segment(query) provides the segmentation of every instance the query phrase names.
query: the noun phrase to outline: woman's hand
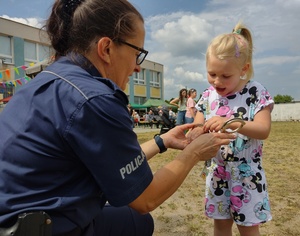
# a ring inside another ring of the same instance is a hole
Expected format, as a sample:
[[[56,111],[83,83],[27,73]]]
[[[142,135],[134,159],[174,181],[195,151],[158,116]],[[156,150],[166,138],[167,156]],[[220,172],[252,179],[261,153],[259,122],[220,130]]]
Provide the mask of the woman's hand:
[[[170,148],[182,150],[190,143],[192,142],[192,138],[185,135],[187,131],[188,130],[194,127],[194,124],[186,124],[182,125],[179,125],[168,131],[167,133],[160,135],[163,140],[164,144],[167,148]]]
[[[215,132],[213,133],[206,133],[199,136],[190,143],[183,151],[185,154],[191,156],[188,158],[195,158],[197,162],[198,161],[205,161],[210,159],[215,156],[218,151],[222,145],[228,145],[231,140],[236,138],[236,134],[220,133]]]

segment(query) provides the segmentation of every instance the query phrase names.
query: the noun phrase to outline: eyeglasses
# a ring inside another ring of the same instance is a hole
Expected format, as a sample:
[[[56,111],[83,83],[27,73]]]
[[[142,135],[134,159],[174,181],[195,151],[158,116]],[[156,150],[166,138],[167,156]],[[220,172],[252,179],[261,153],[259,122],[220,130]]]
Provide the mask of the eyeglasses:
[[[126,45],[139,51],[140,52],[137,56],[136,59],[136,63],[137,65],[141,65],[142,63],[145,59],[148,53],[148,51],[144,49],[131,44],[119,39],[115,41]]]

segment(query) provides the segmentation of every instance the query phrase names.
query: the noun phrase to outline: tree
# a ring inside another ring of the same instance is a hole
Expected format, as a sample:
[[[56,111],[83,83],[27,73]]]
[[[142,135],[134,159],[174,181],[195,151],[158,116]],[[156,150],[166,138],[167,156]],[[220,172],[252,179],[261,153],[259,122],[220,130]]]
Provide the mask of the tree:
[[[276,104],[281,103],[289,103],[293,101],[295,99],[288,95],[281,95],[279,94],[274,97],[274,101]]]

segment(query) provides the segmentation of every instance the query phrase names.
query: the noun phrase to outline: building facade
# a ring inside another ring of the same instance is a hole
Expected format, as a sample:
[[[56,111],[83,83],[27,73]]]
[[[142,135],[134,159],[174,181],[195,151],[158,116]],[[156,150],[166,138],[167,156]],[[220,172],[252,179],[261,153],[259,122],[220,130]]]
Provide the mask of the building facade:
[[[28,71],[34,71],[36,73],[44,68],[44,64],[40,63],[47,61],[53,54],[51,49],[49,40],[45,31],[37,28],[3,18],[0,17],[0,100],[13,95],[19,88],[30,80],[33,76],[29,76]],[[142,104],[149,99],[164,99],[163,88],[163,65],[158,63],[146,60],[141,64],[141,71],[138,73],[135,72],[131,77],[129,82],[125,91],[131,104]]]
[[[146,60],[141,64],[141,71],[138,73],[135,71],[131,77],[126,89],[125,92],[128,96],[129,102],[132,104],[143,104],[149,99],[162,99],[162,101],[164,97],[163,90],[164,83],[163,82],[163,65],[158,63]]]

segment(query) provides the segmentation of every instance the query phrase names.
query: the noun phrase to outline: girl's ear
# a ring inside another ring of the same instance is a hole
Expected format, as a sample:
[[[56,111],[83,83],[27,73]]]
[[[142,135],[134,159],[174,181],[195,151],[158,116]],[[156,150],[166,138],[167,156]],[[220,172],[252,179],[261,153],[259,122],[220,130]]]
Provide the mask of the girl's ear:
[[[97,44],[97,51],[98,55],[101,59],[107,63],[110,63],[111,59],[110,58],[110,52],[112,44],[112,40],[111,39],[107,37],[104,37],[100,39]]]
[[[248,63],[246,63],[242,69],[242,76],[244,76],[247,72],[250,67],[250,64]]]

